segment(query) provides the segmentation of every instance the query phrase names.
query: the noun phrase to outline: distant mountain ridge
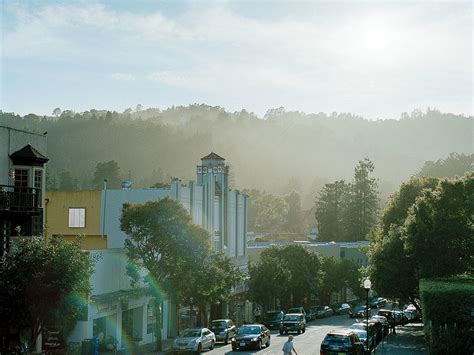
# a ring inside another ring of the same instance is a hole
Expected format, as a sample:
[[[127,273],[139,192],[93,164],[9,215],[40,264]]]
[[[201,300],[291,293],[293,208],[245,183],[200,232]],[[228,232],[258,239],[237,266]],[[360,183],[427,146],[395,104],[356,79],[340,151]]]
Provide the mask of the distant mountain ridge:
[[[231,166],[236,188],[256,188],[276,193],[285,193],[293,189],[302,193],[306,207],[313,203],[316,191],[326,182],[341,178],[350,179],[358,160],[368,157],[375,163],[375,173],[384,196],[396,190],[400,182],[419,172],[425,161],[442,159],[453,153],[473,154],[473,118],[428,109],[425,113],[417,110],[410,114],[402,114],[401,120],[383,120],[371,121],[349,113],[307,114],[300,112],[288,112],[281,108],[269,110],[263,119],[245,110],[231,113],[222,108],[199,104],[172,107],[165,110],[151,109],[136,111],[128,110],[123,113],[94,110],[79,113],[64,111],[57,117],[42,117],[31,114],[22,117],[11,113],[0,112],[0,125],[48,133],[48,154],[51,173],[67,170],[78,180],[80,187],[86,188],[98,162],[117,160],[124,176],[130,174],[136,186],[149,186],[156,182],[156,172],[159,168],[166,175],[179,177],[185,181],[194,178],[196,165],[200,157],[212,151],[224,157]]]

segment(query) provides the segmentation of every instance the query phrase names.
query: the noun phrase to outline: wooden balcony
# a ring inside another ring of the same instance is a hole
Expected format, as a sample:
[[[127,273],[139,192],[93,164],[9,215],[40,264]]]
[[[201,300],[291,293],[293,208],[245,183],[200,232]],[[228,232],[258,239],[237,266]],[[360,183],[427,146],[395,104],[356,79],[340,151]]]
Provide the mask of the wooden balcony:
[[[42,207],[42,202],[41,189],[25,187],[18,187],[6,185],[0,185],[0,211],[23,212],[39,212]]]

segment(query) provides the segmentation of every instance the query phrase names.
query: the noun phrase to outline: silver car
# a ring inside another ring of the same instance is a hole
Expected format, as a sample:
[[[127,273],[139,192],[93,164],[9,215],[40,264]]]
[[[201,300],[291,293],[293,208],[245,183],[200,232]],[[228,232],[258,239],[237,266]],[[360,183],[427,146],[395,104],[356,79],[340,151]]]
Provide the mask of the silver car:
[[[188,351],[199,352],[204,349],[208,349],[212,350],[216,341],[215,333],[206,328],[191,328],[183,331],[175,340],[172,347],[174,352]]]

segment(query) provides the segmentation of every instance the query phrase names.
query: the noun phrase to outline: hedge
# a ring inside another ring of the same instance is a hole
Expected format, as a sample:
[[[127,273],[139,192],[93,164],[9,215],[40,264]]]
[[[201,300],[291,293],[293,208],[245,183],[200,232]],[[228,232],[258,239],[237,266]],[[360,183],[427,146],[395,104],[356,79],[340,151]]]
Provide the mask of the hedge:
[[[474,354],[474,275],[464,275],[450,278],[436,279],[425,279],[420,281],[420,296],[425,333],[430,350],[430,354]]]

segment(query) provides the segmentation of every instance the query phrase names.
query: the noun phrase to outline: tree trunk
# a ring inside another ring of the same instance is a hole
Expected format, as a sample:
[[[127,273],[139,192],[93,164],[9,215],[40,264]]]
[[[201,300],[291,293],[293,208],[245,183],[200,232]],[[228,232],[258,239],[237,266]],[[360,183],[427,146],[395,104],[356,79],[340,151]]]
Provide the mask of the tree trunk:
[[[421,316],[422,310],[420,306],[417,301],[413,298],[409,297],[410,302],[412,303],[420,314]]]
[[[162,336],[161,331],[162,327],[161,320],[161,301],[157,298],[156,297],[154,301],[155,321],[156,319],[155,324],[156,346],[156,351],[162,351]]]

